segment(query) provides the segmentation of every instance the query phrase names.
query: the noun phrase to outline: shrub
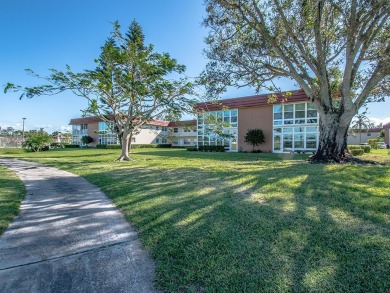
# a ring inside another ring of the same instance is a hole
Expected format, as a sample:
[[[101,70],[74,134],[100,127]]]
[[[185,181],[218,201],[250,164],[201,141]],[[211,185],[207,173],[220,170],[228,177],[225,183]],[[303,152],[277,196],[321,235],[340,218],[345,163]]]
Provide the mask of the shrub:
[[[251,144],[253,148],[252,151],[254,151],[255,146],[257,146],[260,144],[264,143],[265,141],[264,133],[262,129],[249,129],[246,134],[244,138],[247,143]]]
[[[364,153],[370,153],[371,149],[372,148],[368,145],[366,145],[362,147],[364,151]]]
[[[352,149],[351,152],[353,156],[359,156],[364,154],[364,150],[362,149]]]
[[[93,142],[94,141],[92,137],[87,135],[81,137],[81,142],[84,144],[88,144]]]
[[[369,139],[368,138],[367,143],[370,145],[371,149],[378,149],[378,142],[380,142],[380,139],[378,138],[374,138],[376,139]]]
[[[24,147],[29,148],[34,152],[38,152],[43,150],[44,146],[48,150],[50,145],[53,141],[53,139],[51,135],[41,129],[38,131],[31,131],[26,134],[27,138],[23,144]]]
[[[199,146],[198,149],[200,151],[209,152],[207,151],[214,152],[224,152],[225,150],[224,146],[219,146],[221,145],[215,146],[216,145],[208,146],[210,145],[206,145],[202,146]]]
[[[78,148],[81,146],[77,144],[67,144],[63,146],[66,148]]]
[[[50,146],[50,148],[64,148],[64,144],[60,143],[51,143]]]
[[[359,145],[348,145],[348,149],[350,150],[355,149],[362,149],[363,146]]]
[[[197,151],[199,150],[195,147],[187,147],[187,149],[186,147],[187,151]]]

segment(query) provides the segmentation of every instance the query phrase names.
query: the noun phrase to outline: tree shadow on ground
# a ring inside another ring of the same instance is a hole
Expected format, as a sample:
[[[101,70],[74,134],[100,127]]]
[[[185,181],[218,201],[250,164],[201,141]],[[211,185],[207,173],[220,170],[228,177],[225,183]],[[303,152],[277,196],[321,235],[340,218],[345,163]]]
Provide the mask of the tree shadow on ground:
[[[380,177],[364,174],[356,180],[350,180],[350,167],[342,167],[333,172],[325,165],[315,165],[308,173],[307,163],[246,171],[242,170],[219,172],[197,168],[158,169],[137,167],[97,173],[85,176],[88,180],[98,185],[111,197],[140,232],[145,246],[151,249],[157,262],[158,284],[166,291],[176,290],[267,291],[380,291],[390,287],[388,264],[390,260],[389,222],[388,211],[390,207],[390,196],[379,196],[374,187],[388,188],[387,182]],[[367,167],[372,174],[379,172],[375,167]]]

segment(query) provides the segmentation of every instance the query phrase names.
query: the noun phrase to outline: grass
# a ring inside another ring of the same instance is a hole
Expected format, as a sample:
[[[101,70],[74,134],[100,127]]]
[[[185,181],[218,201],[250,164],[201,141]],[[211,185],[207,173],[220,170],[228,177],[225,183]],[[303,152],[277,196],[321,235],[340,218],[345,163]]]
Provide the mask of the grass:
[[[305,155],[253,154],[227,153],[201,153],[170,149],[138,149],[133,152],[133,162],[114,162],[119,150],[67,149],[38,153],[24,153],[4,154],[0,149],[0,155],[19,157],[51,165],[80,175],[103,189],[140,233],[144,246],[149,249],[156,263],[156,285],[164,291],[207,292],[319,291],[324,292],[333,291],[384,292],[390,289],[390,167],[377,165],[333,165],[307,164]],[[386,152],[374,152],[370,158],[377,156],[384,162],[388,160]]]
[[[0,236],[5,231],[9,224],[12,220],[18,213],[21,202],[25,195],[25,189],[23,184],[18,178],[15,173],[4,167],[0,164],[0,228]]]

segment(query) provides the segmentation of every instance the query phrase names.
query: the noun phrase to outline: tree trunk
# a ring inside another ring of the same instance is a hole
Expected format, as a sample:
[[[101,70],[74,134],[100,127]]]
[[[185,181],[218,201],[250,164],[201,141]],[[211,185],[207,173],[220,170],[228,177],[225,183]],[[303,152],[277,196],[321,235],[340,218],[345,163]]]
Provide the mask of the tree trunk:
[[[117,160],[118,161],[131,161],[131,159],[129,156],[129,147],[131,139],[131,134],[128,134],[124,133],[122,137],[122,139],[121,148],[122,152],[120,156]]]
[[[343,115],[337,114],[327,114],[325,115],[321,115],[320,120],[320,129],[319,145],[317,151],[315,155],[311,156],[309,160],[316,163],[323,163],[334,162],[339,163],[346,160],[347,158],[346,150],[347,146],[347,134],[349,126],[353,116],[344,114]]]

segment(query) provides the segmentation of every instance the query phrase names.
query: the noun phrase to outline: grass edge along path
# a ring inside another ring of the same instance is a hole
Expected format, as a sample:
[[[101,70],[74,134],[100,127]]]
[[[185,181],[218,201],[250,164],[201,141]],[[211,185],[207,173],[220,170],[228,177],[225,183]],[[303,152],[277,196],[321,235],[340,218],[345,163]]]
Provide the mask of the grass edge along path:
[[[2,235],[14,218],[19,212],[20,205],[26,194],[25,186],[15,173],[4,166],[0,165],[0,235]]]
[[[15,155],[66,170],[82,176],[102,189],[124,213],[126,217],[138,230],[146,248],[150,250],[157,264],[157,285],[163,290],[169,292],[264,292],[306,291],[333,292],[384,292],[390,290],[390,196],[390,168],[386,166],[308,164],[305,160],[306,156],[266,154],[199,153],[182,150],[135,150],[133,154],[134,162],[113,162],[117,155],[117,150],[74,150],[51,151],[39,154],[28,153]]]

